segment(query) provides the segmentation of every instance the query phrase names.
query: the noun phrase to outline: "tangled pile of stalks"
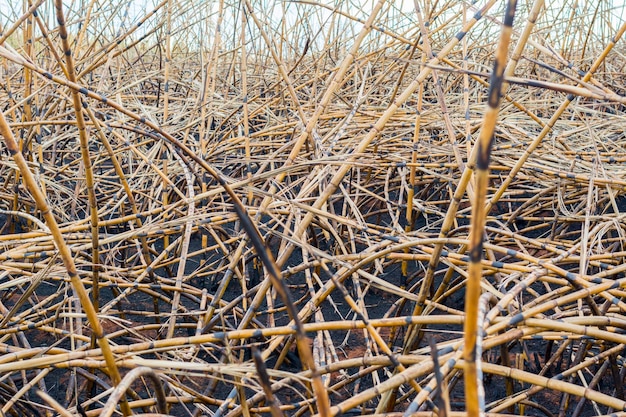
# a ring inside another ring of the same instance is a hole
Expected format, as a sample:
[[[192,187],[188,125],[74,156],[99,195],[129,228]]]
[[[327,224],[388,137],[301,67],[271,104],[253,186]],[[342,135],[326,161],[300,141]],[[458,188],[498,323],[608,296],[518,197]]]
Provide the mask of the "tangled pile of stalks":
[[[626,280],[626,78],[624,5],[610,1],[430,1],[194,1],[23,0],[0,4],[0,175],[0,407],[4,416],[171,416],[340,415],[497,416],[509,414],[572,417],[625,412]]]

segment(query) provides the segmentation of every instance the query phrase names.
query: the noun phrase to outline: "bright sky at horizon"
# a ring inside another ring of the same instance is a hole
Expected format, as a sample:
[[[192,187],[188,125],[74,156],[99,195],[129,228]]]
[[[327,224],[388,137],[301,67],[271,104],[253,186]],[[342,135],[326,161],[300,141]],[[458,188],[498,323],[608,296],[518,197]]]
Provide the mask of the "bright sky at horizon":
[[[266,30],[272,31],[275,39],[297,28],[298,32],[314,39],[312,47],[324,47],[320,29],[331,26],[333,7],[364,21],[378,0],[323,0],[319,1],[305,0],[299,1],[253,0],[252,4],[258,17],[266,24]],[[590,22],[597,8],[602,12],[603,20],[597,20],[593,29],[604,34],[608,31],[615,32],[626,17],[626,0],[546,0],[547,11],[543,17],[543,24],[547,26],[549,22],[567,22],[569,16],[586,17]],[[95,28],[91,28],[89,35],[112,38],[131,29],[162,0],[133,0],[127,1],[95,0],[100,6],[91,10]],[[173,24],[174,37],[183,42],[207,42],[207,37],[202,33],[213,33],[217,20],[218,0],[172,0],[172,4],[176,5]],[[376,23],[390,28],[398,34],[417,32],[417,22],[413,0],[396,0],[387,2],[382,12],[388,20]],[[222,32],[223,43],[235,40],[240,20],[240,2],[226,2]],[[0,0],[0,23],[3,28],[11,27],[24,12],[25,0]],[[81,23],[93,0],[66,0],[66,18],[70,24]],[[133,40],[149,31],[164,18],[164,6],[155,14],[150,16],[142,26],[134,32]],[[335,29],[348,43],[361,24],[341,17],[342,26]],[[53,0],[45,0],[39,10],[51,29],[55,24]],[[534,1],[520,1],[518,3],[518,17],[516,27],[521,26],[520,20],[529,9]],[[462,10],[460,1],[458,6],[452,7],[445,13],[439,16],[437,22],[444,22]],[[468,1],[468,14],[472,14],[476,7],[482,6],[485,1]],[[504,1],[489,14],[499,18]],[[425,0],[419,0],[423,8],[432,2]],[[459,18],[450,28],[458,31]],[[249,23],[249,30],[256,31],[253,24]],[[179,39],[190,34],[190,40]],[[553,38],[558,39],[559,33],[555,33]],[[161,31],[156,31],[157,36],[162,36]],[[306,27],[297,27],[304,22]]]

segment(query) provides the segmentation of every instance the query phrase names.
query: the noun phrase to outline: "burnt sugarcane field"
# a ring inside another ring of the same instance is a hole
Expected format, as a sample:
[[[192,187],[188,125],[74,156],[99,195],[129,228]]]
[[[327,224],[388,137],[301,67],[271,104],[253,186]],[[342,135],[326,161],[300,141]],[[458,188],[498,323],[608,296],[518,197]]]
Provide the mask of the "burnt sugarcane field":
[[[620,0],[0,0],[0,416],[93,417],[99,416],[252,417],[265,416],[572,417],[626,417],[626,3]]]

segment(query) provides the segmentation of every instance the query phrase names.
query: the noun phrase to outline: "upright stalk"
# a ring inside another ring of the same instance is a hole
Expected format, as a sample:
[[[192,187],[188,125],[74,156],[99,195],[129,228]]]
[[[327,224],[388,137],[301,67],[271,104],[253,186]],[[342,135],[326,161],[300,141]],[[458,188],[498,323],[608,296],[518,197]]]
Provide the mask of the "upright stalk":
[[[516,0],[508,0],[506,7],[502,30],[496,51],[494,66],[492,72],[487,105],[482,127],[477,141],[476,178],[476,192],[473,200],[469,247],[470,259],[465,299],[464,344],[464,358],[465,362],[464,377],[466,407],[468,417],[477,417],[484,412],[484,393],[478,391],[482,383],[479,379],[478,363],[480,359],[477,355],[477,333],[480,329],[478,321],[479,309],[479,300],[481,292],[483,238],[486,214],[485,205],[489,176],[489,168],[490,158],[498,115],[504,74],[512,31],[516,5]]]

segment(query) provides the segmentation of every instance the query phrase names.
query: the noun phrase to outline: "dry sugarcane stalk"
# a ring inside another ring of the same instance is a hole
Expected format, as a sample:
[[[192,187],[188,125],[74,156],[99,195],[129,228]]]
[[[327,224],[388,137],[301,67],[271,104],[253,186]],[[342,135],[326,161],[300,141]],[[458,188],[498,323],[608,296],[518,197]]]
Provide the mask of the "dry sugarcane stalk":
[[[478,309],[481,290],[483,238],[486,212],[485,207],[489,171],[490,157],[499,110],[500,97],[515,12],[517,4],[516,0],[511,0],[507,2],[502,31],[497,48],[488,97],[488,106],[477,142],[476,163],[476,193],[473,202],[469,249],[470,259],[466,288],[465,307],[464,340],[464,359],[465,363],[464,376],[466,406],[469,417],[478,417],[484,410],[484,393],[480,392],[478,388],[482,378],[477,368],[478,354],[477,340],[478,336]]]

